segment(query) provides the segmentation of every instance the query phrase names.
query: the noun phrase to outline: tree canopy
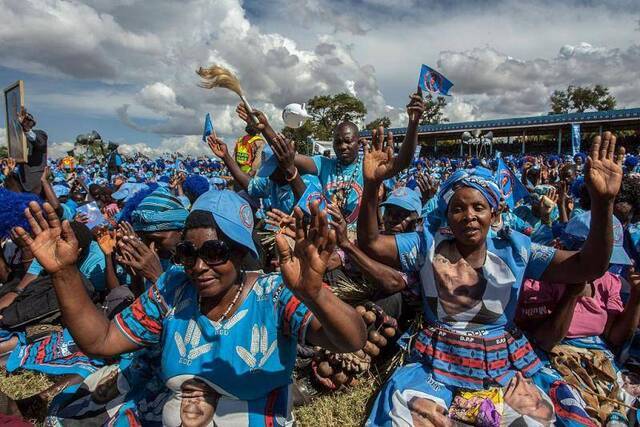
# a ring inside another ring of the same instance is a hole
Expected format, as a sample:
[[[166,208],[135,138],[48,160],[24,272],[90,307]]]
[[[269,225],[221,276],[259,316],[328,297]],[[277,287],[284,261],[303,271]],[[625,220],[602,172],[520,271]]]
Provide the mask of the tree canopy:
[[[562,114],[574,112],[583,112],[590,109],[601,111],[614,109],[616,105],[616,101],[615,97],[609,94],[609,89],[601,85],[596,85],[593,87],[586,87],[570,85],[566,90],[555,90],[550,97],[550,102],[551,110],[548,114]]]

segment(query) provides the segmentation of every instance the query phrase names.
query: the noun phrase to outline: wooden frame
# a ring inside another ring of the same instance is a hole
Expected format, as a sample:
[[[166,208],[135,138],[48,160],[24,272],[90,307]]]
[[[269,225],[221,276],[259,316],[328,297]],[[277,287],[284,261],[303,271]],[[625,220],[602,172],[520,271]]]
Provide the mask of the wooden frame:
[[[17,114],[24,105],[24,84],[22,80],[18,81],[4,89],[5,115],[6,122],[7,142],[9,157],[14,159],[19,163],[27,163],[28,151],[27,139],[17,119]]]

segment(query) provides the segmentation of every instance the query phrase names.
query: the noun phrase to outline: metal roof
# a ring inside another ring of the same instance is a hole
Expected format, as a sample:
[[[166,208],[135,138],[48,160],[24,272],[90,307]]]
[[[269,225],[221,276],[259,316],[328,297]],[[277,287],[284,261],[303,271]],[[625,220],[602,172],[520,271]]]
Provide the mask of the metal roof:
[[[590,123],[624,121],[640,120],[640,108],[634,108],[630,109],[625,109],[576,113],[511,118],[488,120],[453,123],[445,123],[433,125],[424,125],[418,127],[418,134],[438,134],[457,133],[477,129],[498,130],[553,127],[557,127],[574,123]],[[388,129],[396,135],[402,135],[406,134],[407,127]],[[361,132],[361,136],[370,136],[372,132],[367,130]]]

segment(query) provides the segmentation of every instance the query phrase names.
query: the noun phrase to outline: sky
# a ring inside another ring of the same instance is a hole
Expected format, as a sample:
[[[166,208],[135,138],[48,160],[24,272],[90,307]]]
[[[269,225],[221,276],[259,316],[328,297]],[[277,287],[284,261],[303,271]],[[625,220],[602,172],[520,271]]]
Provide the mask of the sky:
[[[549,94],[568,85],[606,84],[618,101],[618,108],[640,107],[640,2],[636,0],[601,1],[430,0],[174,0],[0,0],[0,84],[4,87],[21,78],[25,83],[26,105],[50,138],[50,154],[54,157],[72,148],[76,136],[96,129],[104,139],[120,143],[124,152],[140,151],[151,155],[166,152],[204,154],[208,148],[200,142],[204,115],[210,111],[217,131],[229,143],[242,134],[244,124],[234,113],[238,97],[223,90],[206,90],[198,87],[197,67],[220,64],[237,73],[249,101],[268,115],[277,128],[282,126],[281,109],[291,102],[302,103],[316,95],[349,92],[360,98],[368,109],[367,121],[383,116],[391,117],[392,126],[406,126],[405,105],[416,84],[422,62],[440,71],[454,83],[445,113],[451,122],[547,113]],[[0,144],[5,143],[6,132],[0,127]]]

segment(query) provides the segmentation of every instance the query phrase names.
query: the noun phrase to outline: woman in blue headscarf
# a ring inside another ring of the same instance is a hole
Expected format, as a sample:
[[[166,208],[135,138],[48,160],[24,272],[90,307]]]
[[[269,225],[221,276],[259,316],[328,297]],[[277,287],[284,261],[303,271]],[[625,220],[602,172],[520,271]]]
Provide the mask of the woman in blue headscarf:
[[[428,425],[450,425],[451,421],[447,414],[462,388],[478,393],[492,388],[502,390],[506,410],[498,415],[508,424],[521,418],[527,425],[547,425],[555,420],[559,425],[590,424],[591,420],[579,404],[581,400],[555,373],[544,368],[524,335],[515,327],[514,316],[521,285],[525,278],[540,279],[555,283],[581,283],[600,277],[607,269],[612,247],[612,208],[622,179],[621,157],[614,161],[615,137],[608,132],[594,139],[585,175],[592,201],[591,231],[581,251],[563,251],[534,244],[528,237],[511,230],[491,231],[500,199],[500,193],[489,171],[482,168],[456,171],[440,188],[438,205],[448,227],[390,236],[380,235],[376,221],[377,188],[393,166],[393,158],[380,140],[366,153],[364,164],[365,190],[358,223],[358,243],[372,258],[411,273],[420,271],[425,327],[415,338],[411,352],[411,363],[399,369],[382,389],[369,420],[370,425],[419,425],[426,420]]]

